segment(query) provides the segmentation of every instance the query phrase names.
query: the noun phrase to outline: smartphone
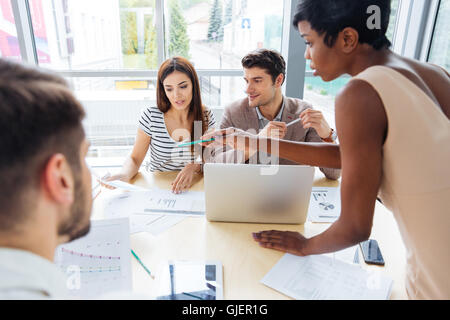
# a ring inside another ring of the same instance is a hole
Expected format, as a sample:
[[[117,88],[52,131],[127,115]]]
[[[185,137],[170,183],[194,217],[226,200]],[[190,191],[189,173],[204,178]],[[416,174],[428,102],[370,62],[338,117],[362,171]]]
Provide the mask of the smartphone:
[[[384,260],[377,242],[376,240],[370,240],[360,243],[360,245],[364,259],[367,264],[371,264],[380,265],[384,266],[385,264]]]

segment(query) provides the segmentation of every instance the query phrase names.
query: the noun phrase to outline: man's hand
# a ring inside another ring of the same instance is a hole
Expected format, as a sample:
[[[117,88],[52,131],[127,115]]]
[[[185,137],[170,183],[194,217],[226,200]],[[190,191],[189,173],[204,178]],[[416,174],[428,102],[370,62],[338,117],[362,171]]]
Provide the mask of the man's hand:
[[[332,131],[329,125],[323,116],[321,111],[311,109],[307,109],[300,114],[300,118],[302,119],[302,123],[304,128],[314,128],[318,134],[322,139],[326,139],[330,137],[332,133]]]
[[[277,250],[296,255],[301,256],[305,256],[304,249],[308,240],[304,236],[297,232],[283,231],[278,231],[273,230],[269,231],[264,231],[257,233],[253,233],[253,237],[256,242],[258,242],[261,247]]]
[[[286,136],[287,128],[286,123],[282,122],[272,121],[268,123],[264,129],[262,129],[258,135],[260,137],[278,139],[282,139]]]

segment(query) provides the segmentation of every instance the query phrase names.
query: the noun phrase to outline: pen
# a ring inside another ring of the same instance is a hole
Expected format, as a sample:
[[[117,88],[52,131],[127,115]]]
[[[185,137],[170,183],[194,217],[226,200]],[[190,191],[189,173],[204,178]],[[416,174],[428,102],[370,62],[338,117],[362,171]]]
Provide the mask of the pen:
[[[176,148],[183,147],[196,144],[202,143],[215,141],[216,139],[214,138],[210,138],[212,139],[204,140],[200,140],[192,142],[181,144],[177,146],[176,147]],[[232,134],[222,136],[222,138],[234,136],[236,135],[236,133],[232,133]]]
[[[142,266],[152,279],[154,279],[154,277],[151,273],[150,271],[143,263],[133,250],[131,250],[131,252],[136,259],[139,263]]]
[[[289,123],[289,125],[288,123],[286,127],[288,127],[297,123],[301,121],[303,119],[300,118],[296,120]]]
[[[208,140],[200,140],[192,142],[186,143],[176,146],[177,147],[183,147],[192,145],[202,143],[215,141],[215,138],[212,138]]]

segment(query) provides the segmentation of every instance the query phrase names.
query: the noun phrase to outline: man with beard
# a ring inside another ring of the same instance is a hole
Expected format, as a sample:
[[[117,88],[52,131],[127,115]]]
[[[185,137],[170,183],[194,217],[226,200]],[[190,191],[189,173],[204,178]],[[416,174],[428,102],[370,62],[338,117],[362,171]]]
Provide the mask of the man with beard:
[[[286,72],[286,63],[281,54],[274,50],[264,49],[259,49],[246,55],[241,61],[244,72],[244,79],[246,83],[245,92],[247,97],[234,102],[225,108],[220,127],[221,129],[232,128],[238,128],[256,134],[260,137],[268,137],[285,140],[301,142],[322,143],[335,143],[336,137],[335,132],[329,125],[320,111],[313,109],[312,105],[302,100],[283,96],[282,87],[285,80]],[[220,148],[208,149],[211,154],[206,162],[227,163],[240,163],[265,164],[269,161],[276,161],[271,164],[289,165],[297,165],[297,163],[284,159],[268,158],[260,157],[260,153],[248,154],[243,152]],[[328,179],[337,180],[340,176],[340,169],[320,168]],[[300,118],[301,122],[288,127],[290,123]]]
[[[81,105],[70,92],[65,81],[60,77],[0,59],[0,299],[60,299],[66,297],[66,282],[64,274],[52,263],[56,247],[61,244],[78,238],[88,233],[90,227],[91,197],[91,176],[85,160],[89,146],[81,122],[85,114]]]

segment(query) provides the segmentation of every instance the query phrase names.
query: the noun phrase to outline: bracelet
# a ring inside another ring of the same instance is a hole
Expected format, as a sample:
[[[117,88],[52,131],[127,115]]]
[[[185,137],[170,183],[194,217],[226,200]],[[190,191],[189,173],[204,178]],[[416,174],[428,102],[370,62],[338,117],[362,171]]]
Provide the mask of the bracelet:
[[[200,169],[195,171],[195,173],[202,174],[203,172],[203,168],[204,164],[202,163],[196,163],[194,164],[200,165]]]
[[[329,136],[330,137],[328,137],[324,139],[321,139],[325,142],[331,143],[335,142],[336,138],[336,134],[333,128],[331,128],[331,132]]]

